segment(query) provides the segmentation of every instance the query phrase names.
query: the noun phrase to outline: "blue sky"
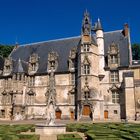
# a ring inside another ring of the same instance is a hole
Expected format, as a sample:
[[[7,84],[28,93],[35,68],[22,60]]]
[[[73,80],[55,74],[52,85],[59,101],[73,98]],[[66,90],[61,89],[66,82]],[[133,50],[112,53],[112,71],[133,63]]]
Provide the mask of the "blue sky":
[[[0,44],[15,44],[16,40],[19,44],[23,44],[48,40],[62,38],[70,37],[80,35],[81,29],[81,25],[84,12],[86,8],[90,13],[92,20],[93,25],[99,16],[100,18],[105,32],[106,31],[118,30],[123,28],[124,23],[128,23],[130,27],[131,35],[131,43],[140,43],[140,4],[140,0],[0,0]]]

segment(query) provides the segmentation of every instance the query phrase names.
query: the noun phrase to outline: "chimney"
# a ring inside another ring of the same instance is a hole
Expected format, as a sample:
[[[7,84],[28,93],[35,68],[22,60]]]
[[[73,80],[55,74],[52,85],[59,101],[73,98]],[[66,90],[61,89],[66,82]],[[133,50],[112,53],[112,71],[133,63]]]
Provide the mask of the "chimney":
[[[124,28],[123,32],[124,36],[128,36],[129,31],[129,27],[127,23],[124,24]]]

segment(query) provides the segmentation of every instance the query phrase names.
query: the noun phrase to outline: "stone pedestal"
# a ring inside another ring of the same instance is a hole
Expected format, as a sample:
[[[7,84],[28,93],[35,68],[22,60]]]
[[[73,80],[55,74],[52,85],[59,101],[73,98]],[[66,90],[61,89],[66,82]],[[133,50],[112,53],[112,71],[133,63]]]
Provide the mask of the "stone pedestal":
[[[61,124],[59,125],[60,124],[50,125],[40,124],[36,124],[35,133],[41,135],[47,135],[60,134],[64,134],[66,131],[66,125]]]

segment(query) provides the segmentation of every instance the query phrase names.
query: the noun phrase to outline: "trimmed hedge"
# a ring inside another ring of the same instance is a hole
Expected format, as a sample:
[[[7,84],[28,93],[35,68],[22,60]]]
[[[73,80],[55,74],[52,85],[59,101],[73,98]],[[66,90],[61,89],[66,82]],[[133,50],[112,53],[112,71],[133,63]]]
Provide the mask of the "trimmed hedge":
[[[32,132],[36,131],[35,130],[35,129],[34,125],[0,125],[0,140],[39,140],[40,136],[38,135],[26,135],[20,133],[22,132],[26,132],[30,130]]]
[[[57,140],[81,140],[83,139],[79,136],[81,135],[75,134],[61,134],[57,136]]]
[[[115,123],[97,123],[95,124],[68,124],[67,126],[67,130],[74,131],[82,132],[83,134],[84,132],[88,139],[89,140],[100,140],[98,139],[106,140],[104,139],[111,140],[140,140],[140,125],[138,124]]]

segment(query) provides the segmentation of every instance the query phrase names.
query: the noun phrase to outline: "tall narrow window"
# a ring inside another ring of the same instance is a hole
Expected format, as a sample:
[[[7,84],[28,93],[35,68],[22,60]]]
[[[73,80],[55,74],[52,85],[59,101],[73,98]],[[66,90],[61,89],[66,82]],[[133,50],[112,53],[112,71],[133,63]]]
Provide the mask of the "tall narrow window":
[[[120,100],[118,91],[114,90],[112,92],[112,103],[119,103]]]
[[[33,105],[35,101],[35,92],[33,90],[29,90],[31,91],[27,92],[26,99],[26,103],[29,105]]]
[[[36,71],[37,67],[36,68],[36,63],[31,63],[31,67],[32,71]]]
[[[29,77],[29,84],[28,82],[29,86],[34,86],[35,84],[35,78],[36,77],[33,76]]]
[[[85,91],[84,94],[85,99],[90,98],[90,92],[89,91]]]
[[[111,61],[110,59],[111,63],[112,64],[117,64],[118,62],[118,56],[116,55],[111,55],[110,57]]]
[[[53,69],[55,69],[55,61],[50,61],[50,67]]]
[[[75,74],[73,72],[71,75],[71,84],[74,85],[75,85]]]
[[[29,105],[33,105],[34,103],[34,97],[35,99],[34,94],[28,94],[27,97],[27,104]]]
[[[112,83],[119,82],[119,76],[118,71],[111,71],[110,74],[110,80]]]
[[[8,66],[5,66],[5,72],[10,72],[10,65],[6,65]]]
[[[83,68],[83,74],[90,74],[90,65],[86,64],[88,65],[84,65]]]
[[[84,49],[83,48],[84,52],[89,52],[89,48],[90,50],[89,45],[90,44],[85,44],[83,45]]]
[[[29,73],[34,73],[38,70],[39,64],[39,59],[38,54],[34,53],[32,54],[31,55],[29,61]]]
[[[2,97],[2,104],[5,105],[6,105],[7,101],[7,94],[3,94]]]

